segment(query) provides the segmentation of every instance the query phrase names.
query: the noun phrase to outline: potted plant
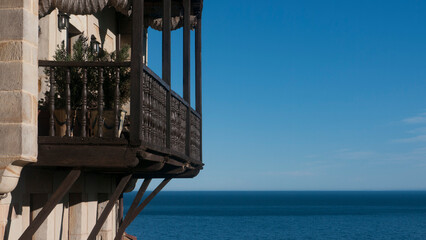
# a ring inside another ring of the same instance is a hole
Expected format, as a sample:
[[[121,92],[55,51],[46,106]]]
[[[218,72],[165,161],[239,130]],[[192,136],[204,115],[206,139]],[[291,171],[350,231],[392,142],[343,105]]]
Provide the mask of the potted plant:
[[[98,54],[94,54],[89,46],[87,37],[80,35],[76,42],[72,45],[72,54],[68,54],[63,43],[57,48],[53,57],[54,61],[73,61],[84,62],[89,61],[112,62],[120,62],[126,60],[129,56],[128,51],[129,47],[125,46],[117,52],[110,53],[102,50]],[[57,67],[52,70],[47,67],[44,71],[45,75],[50,77],[50,71],[54,71],[55,79],[55,128],[57,136],[64,136],[66,127],[66,113],[65,109],[66,105],[65,93],[66,89],[66,68]],[[114,95],[116,87],[115,78],[116,68],[110,67],[103,67],[104,73],[103,91],[104,95],[103,99],[104,106],[103,123],[104,121],[103,136],[108,137],[114,137],[115,112],[112,110],[114,106]],[[81,121],[81,117],[83,78],[83,68],[73,67],[70,70],[70,88],[71,108],[72,112],[71,116],[71,128],[73,137],[80,135]],[[88,68],[87,69],[87,127],[88,136],[96,135],[98,130],[98,111],[97,113],[98,105],[99,73],[97,68]],[[120,107],[129,102],[130,98],[130,69],[127,67],[120,67],[119,98]],[[39,109],[47,109],[48,101],[50,94],[50,90],[45,92],[45,98],[40,101],[39,105]],[[123,112],[119,120],[124,121],[125,114]],[[46,81],[49,86],[49,78]]]

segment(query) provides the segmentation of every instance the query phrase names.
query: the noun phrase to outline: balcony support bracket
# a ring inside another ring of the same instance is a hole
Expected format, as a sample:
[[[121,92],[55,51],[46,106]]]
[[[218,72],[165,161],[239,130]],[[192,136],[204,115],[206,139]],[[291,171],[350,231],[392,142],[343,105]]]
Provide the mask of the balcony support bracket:
[[[137,206],[141,199],[149,184],[152,178],[148,178],[144,180],[144,181],[133,202],[127,213],[125,218],[117,233],[117,234],[114,240],[121,240],[122,237],[126,229],[133,221],[138,215],[149,203],[164,187],[171,179],[172,178],[167,178],[163,180],[147,198],[145,198],[139,206]]]
[[[98,219],[89,236],[87,239],[90,240],[95,240],[97,235],[105,222],[114,206],[115,203],[119,197],[122,193],[127,184],[131,178],[133,174],[129,174],[121,179],[117,187],[114,192],[111,196],[105,208],[102,212],[102,213]]]

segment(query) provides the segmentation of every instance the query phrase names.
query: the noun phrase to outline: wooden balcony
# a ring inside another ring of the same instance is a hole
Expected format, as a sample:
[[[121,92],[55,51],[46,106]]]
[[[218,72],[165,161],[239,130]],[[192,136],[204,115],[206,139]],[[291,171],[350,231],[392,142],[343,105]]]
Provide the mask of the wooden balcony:
[[[196,111],[166,83],[145,65],[138,89],[131,89],[130,105],[141,99],[141,107],[124,119],[119,104],[120,69],[124,68],[131,72],[130,62],[73,62],[39,61],[39,67],[49,69],[49,92],[48,111],[41,111],[39,117],[39,154],[38,161],[34,166],[53,167],[69,167],[108,172],[132,172],[135,177],[195,177],[203,165],[201,161],[201,114]],[[107,77],[114,80],[114,84],[113,109],[104,109],[104,81]],[[78,73],[82,76],[79,80],[82,85],[81,100],[79,104],[72,105],[71,97],[71,90],[76,79],[71,79],[71,72]],[[88,85],[97,82],[96,103],[95,107],[88,105]],[[55,81],[58,78],[65,79],[65,96],[57,96]],[[55,104],[60,98],[66,103],[64,109],[58,109]],[[142,121],[132,121],[138,118]],[[105,76],[106,71],[111,75]],[[137,139],[132,143],[131,139]]]
[[[132,45],[131,50],[131,62],[77,62],[39,61],[39,67],[47,69],[49,86],[49,92],[47,108],[39,113],[39,147],[38,162],[32,165],[38,167],[65,167],[115,173],[129,173],[138,178],[152,178],[195,177],[203,167],[202,158],[201,70],[201,17],[202,1],[182,1],[183,13],[183,98],[171,89],[171,25],[172,5],[171,0],[166,0],[161,3],[162,13],[162,79],[143,63],[144,48],[143,43],[144,16],[152,11],[151,2],[137,1],[133,2],[131,24]],[[190,105],[190,41],[191,15],[196,16],[195,39],[195,106],[195,110]],[[124,68],[130,75],[130,116],[125,117],[121,111],[120,96],[121,74]],[[58,89],[57,79],[62,79],[63,86]],[[75,84],[80,84],[78,92],[73,91]]]

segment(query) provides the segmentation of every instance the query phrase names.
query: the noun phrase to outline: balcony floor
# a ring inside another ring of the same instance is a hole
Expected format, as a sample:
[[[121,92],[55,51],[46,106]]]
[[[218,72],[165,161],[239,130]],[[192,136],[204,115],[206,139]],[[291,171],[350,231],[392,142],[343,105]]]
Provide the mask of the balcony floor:
[[[93,171],[109,173],[132,173],[135,177],[142,178],[191,178],[196,176],[203,167],[203,163],[197,160],[192,159],[178,153],[156,148],[147,144],[137,147],[130,146],[128,140],[124,138],[103,138],[57,137],[53,137],[39,136],[38,149],[39,149],[38,162],[33,164],[34,167],[79,168],[89,171]]]

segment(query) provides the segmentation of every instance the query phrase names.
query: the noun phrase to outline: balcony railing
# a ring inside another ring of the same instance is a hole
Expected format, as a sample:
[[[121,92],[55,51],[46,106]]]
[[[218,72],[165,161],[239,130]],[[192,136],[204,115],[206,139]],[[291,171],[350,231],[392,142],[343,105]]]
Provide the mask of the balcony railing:
[[[141,144],[155,147],[159,149],[165,149],[170,151],[175,154],[184,155],[196,160],[201,160],[201,115],[193,109],[184,99],[171,89],[169,85],[166,83],[145,65],[142,84],[142,100],[143,104],[140,114],[142,115],[141,138],[144,143]],[[170,133],[167,134],[168,123],[167,118],[167,104],[170,104]],[[170,93],[170,103],[168,103],[167,98],[168,93]],[[168,150],[167,142],[170,142],[170,147]],[[186,130],[189,126],[189,131]]]
[[[191,107],[189,103],[171,89],[169,85],[144,65],[142,78],[139,85],[141,89],[131,89],[132,92],[141,93],[141,107],[136,112],[132,111],[131,115],[136,114],[140,116],[141,122],[127,122],[131,129],[140,129],[139,132],[126,132],[126,121],[120,105],[120,88],[121,80],[120,71],[130,71],[130,62],[77,62],[39,61],[39,67],[46,69],[48,85],[47,109],[44,113],[46,121],[40,121],[40,136],[45,128],[44,134],[53,137],[61,136],[86,140],[90,138],[107,139],[120,138],[128,140],[134,135],[141,140],[140,146],[162,154],[170,154],[183,159],[190,159],[201,161],[201,115]],[[107,100],[111,103],[112,99],[105,99],[105,80],[109,80],[109,98],[113,97],[109,110],[104,107]],[[63,84],[61,91],[62,94],[58,94],[58,86],[56,79],[61,79]],[[130,103],[140,100],[137,94],[131,94]],[[80,87],[78,92],[72,91],[77,83]],[[72,94],[79,95],[77,100]],[[132,128],[132,124],[141,125]],[[113,96],[111,96],[111,86],[113,90]],[[62,107],[58,103],[64,103]]]

